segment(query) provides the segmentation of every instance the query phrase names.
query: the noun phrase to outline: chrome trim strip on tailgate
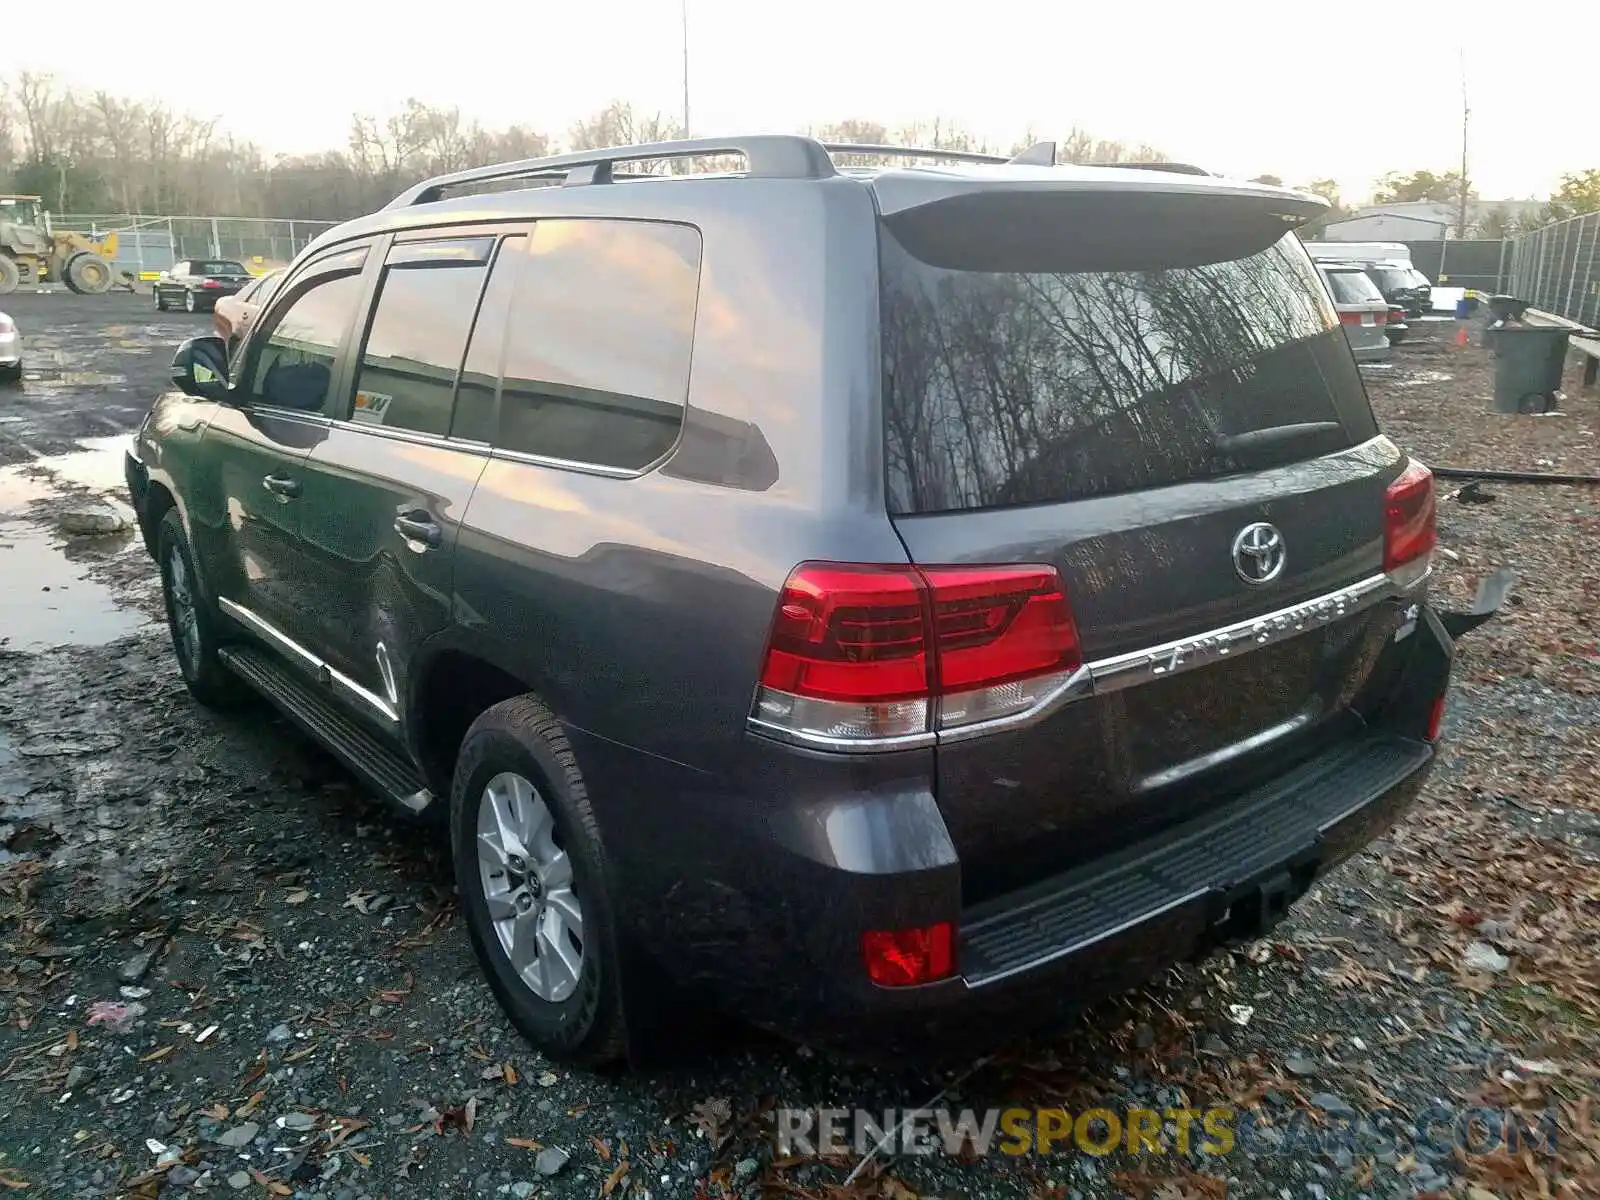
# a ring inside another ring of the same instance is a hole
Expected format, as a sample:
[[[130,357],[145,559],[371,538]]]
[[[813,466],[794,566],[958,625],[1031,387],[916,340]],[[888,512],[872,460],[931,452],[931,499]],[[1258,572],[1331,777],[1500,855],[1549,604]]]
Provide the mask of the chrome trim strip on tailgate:
[[[1343,619],[1398,593],[1389,577],[1381,573],[1325,595],[1201,634],[1088,664],[1096,695],[1181,673],[1227,658],[1283,641],[1309,629]]]
[[[1089,662],[1029,709],[991,720],[929,732],[886,738],[835,738],[777,729],[751,717],[746,726],[753,732],[792,744],[826,751],[871,752],[949,744],[1031,726],[1072,702],[1162,679],[1285,641],[1306,631],[1357,614],[1386,599],[1412,594],[1427,576],[1405,585],[1386,574],[1377,574],[1324,595],[1193,636],[1143,649]]]
[[[1065,686],[1048,695],[1030,709],[990,721],[937,731],[938,746],[1031,726],[1074,701],[1165,678],[1284,641],[1310,629],[1351,616],[1403,592],[1387,574],[1377,574],[1330,593],[1230,625],[1146,649],[1089,662]]]

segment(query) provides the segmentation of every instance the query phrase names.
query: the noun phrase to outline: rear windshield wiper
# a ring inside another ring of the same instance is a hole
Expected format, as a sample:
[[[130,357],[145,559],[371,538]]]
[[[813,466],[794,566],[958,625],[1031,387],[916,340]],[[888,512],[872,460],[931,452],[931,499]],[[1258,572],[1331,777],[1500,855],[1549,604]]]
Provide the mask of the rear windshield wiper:
[[[1288,443],[1315,438],[1339,431],[1342,427],[1337,421],[1319,421],[1274,426],[1238,434],[1218,434],[1213,437],[1212,448],[1216,453],[1231,457],[1241,457],[1278,447]]]

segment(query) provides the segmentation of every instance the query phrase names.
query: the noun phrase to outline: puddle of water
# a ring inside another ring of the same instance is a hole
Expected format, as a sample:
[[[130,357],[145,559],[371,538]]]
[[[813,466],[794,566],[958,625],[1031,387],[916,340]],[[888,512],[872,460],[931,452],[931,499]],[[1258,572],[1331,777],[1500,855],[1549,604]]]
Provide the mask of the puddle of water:
[[[53,495],[55,491],[48,478],[31,470],[32,463],[0,469],[0,512],[20,512],[33,502]]]
[[[125,486],[124,469],[124,452],[131,443],[132,434],[84,439],[78,443],[83,449],[59,455],[41,457],[33,461],[0,468],[0,513],[22,511],[30,504],[58,493],[57,481],[82,486],[98,492],[121,493]]]
[[[60,455],[41,458],[34,463],[62,480],[100,491],[119,491],[125,487],[124,454],[133,442],[131,433],[106,437],[80,439],[81,450]]]
[[[83,565],[69,561],[44,531],[20,521],[0,521],[0,555],[8,585],[0,590],[0,648],[13,651],[34,651],[65,644],[101,645],[151,626],[142,614],[120,608],[112,590],[88,577]]]

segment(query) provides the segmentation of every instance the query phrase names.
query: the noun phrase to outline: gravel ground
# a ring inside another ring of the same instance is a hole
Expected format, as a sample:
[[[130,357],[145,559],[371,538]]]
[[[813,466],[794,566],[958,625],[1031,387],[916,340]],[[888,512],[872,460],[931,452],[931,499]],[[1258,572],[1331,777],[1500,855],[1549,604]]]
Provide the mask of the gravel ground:
[[[188,701],[159,626],[151,566],[127,535],[63,538],[61,525],[105,509],[121,439],[161,384],[171,345],[207,319],[154,313],[147,297],[10,296],[6,302],[33,346],[34,379],[1,399],[0,489],[0,665],[0,1188],[31,1196],[710,1196],[1372,1197],[1600,1195],[1600,1148],[1587,1109],[1598,1071],[1600,792],[1596,788],[1600,498],[1593,489],[1493,484],[1478,504],[1442,488],[1443,591],[1460,598],[1487,568],[1509,562],[1524,578],[1503,618],[1463,641],[1441,769],[1396,833],[1321,883],[1269,941],[1181,970],[1070,1025],[958,1070],[852,1065],[736,1030],[686,1039],[677,1063],[635,1075],[593,1075],[550,1066],[514,1035],[479,978],[457,918],[444,848],[433,835],[394,823],[321,753],[263,711],[218,718]],[[1230,1154],[846,1157],[819,1163],[774,1159],[771,1108],[911,1106],[936,1099],[956,1107],[1249,1108],[1257,1128]],[[1453,345],[1449,323],[1428,327],[1368,382],[1381,421],[1431,463],[1592,470],[1600,401],[1572,394],[1561,418],[1488,417],[1485,352]],[[1470,1155],[1408,1133],[1426,1112],[1447,1123],[1472,1105],[1524,1109],[1555,1141],[1510,1152],[1479,1136]],[[1398,1137],[1332,1136],[1343,1122],[1383,1114]]]

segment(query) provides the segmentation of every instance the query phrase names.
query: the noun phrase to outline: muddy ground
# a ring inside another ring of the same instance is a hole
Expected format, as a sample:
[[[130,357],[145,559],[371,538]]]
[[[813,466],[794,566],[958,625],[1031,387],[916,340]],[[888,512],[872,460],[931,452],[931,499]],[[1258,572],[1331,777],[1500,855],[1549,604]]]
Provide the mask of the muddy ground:
[[[1591,488],[1494,484],[1457,499],[1458,482],[1441,485],[1442,590],[1463,598],[1474,575],[1507,562],[1525,577],[1503,619],[1463,643],[1442,762],[1422,800],[1396,832],[1322,883],[1267,943],[1181,970],[1070,1025],[958,1070],[864,1067],[735,1030],[686,1040],[679,1065],[606,1077],[551,1067],[515,1036],[480,979],[458,920],[443,846],[431,835],[394,824],[327,758],[264,711],[219,718],[189,701],[164,640],[151,567],[131,535],[66,536],[118,494],[120,446],[162,384],[172,346],[207,318],[155,313],[147,296],[6,298],[30,345],[29,375],[21,391],[0,391],[0,543],[0,1190],[27,1196],[727,1196],[738,1195],[1286,1197],[1600,1195],[1599,1151],[1587,1108],[1598,1071],[1600,805],[1595,784],[1600,705],[1600,494]],[[771,1107],[911,1107],[938,1098],[957,1107],[1250,1108],[1259,1126],[1229,1154],[991,1156],[980,1161],[913,1156],[774,1161]],[[1595,471],[1600,400],[1572,391],[1559,418],[1489,417],[1486,355],[1443,323],[1423,324],[1390,366],[1367,372],[1379,419],[1432,462]],[[1480,1130],[1466,1153],[1452,1127],[1470,1105],[1521,1109],[1543,1136],[1511,1151]]]

